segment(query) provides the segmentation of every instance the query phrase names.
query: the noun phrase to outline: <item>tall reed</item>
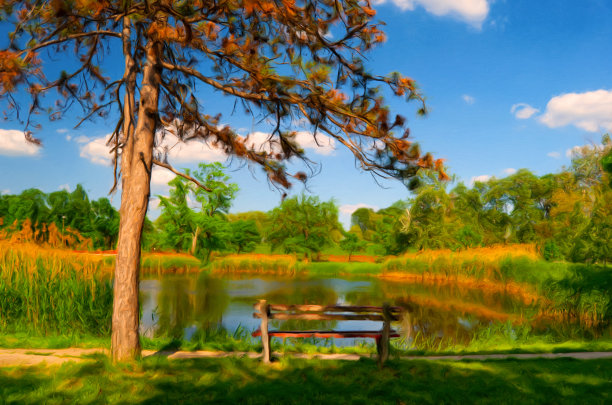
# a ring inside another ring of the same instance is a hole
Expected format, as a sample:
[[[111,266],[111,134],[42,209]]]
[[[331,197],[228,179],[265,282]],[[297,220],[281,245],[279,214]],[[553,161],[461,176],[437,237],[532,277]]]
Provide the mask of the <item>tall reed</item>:
[[[52,253],[39,250],[37,245],[15,245],[0,241],[0,332],[4,333],[25,332],[40,335],[57,333],[70,335],[76,333],[104,336],[110,333],[112,306],[112,295],[111,272],[102,260],[85,256],[80,257],[59,251]]]
[[[223,273],[238,273],[240,272],[251,273],[289,275],[295,275],[299,270],[298,262],[295,256],[289,255],[244,254],[239,255],[229,255],[214,261],[211,266],[212,271]]]

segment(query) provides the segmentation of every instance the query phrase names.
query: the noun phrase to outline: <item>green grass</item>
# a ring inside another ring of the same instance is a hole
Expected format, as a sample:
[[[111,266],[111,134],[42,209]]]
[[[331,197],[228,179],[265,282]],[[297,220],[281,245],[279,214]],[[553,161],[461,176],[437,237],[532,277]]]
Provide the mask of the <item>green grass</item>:
[[[27,258],[17,253],[8,251],[0,255],[0,333],[27,332],[40,335],[51,333],[70,335],[80,333],[99,335],[109,335],[111,326],[112,290],[111,280],[98,264],[92,263],[87,264],[73,263],[59,259]]]
[[[195,257],[192,257],[184,255],[179,256],[169,255],[150,255],[144,254],[141,263],[141,271],[148,274],[157,272],[164,273],[188,270],[198,270],[201,266],[201,261]]]
[[[381,264],[376,263],[342,262],[310,262],[308,263],[300,263],[299,268],[302,272],[315,276],[337,276],[342,275],[365,276],[374,276],[381,273]]]
[[[147,358],[135,365],[112,365],[104,355],[93,355],[87,362],[48,366],[17,367],[0,369],[0,397],[3,403],[149,403],[153,404],[174,403],[225,403],[229,404],[308,403],[387,403],[391,404],[424,403],[606,403],[612,400],[612,360],[588,360],[559,359],[474,361],[389,361],[383,369],[379,368],[374,360],[364,359],[357,361],[332,361],[284,359],[271,366],[264,366],[259,360],[244,358],[169,360],[161,357]]]

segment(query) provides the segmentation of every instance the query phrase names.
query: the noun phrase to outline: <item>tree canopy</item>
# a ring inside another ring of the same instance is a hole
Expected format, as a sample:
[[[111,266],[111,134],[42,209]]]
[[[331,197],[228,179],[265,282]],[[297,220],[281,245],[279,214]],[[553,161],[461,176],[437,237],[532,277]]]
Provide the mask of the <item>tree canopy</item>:
[[[230,156],[261,166],[272,184],[290,188],[292,180],[305,181],[306,173],[289,173],[285,162],[294,157],[307,159],[291,124],[302,117],[311,125],[314,140],[322,132],[350,150],[362,169],[407,181],[421,168],[435,168],[444,179],[442,162],[422,153],[403,130],[405,119],[391,114],[383,99],[384,87],[390,94],[423,102],[413,80],[396,72],[382,77],[371,72],[364,63],[365,54],[385,38],[368,0],[227,0],[215,1],[187,0],[179,2],[167,0],[81,0],[63,1],[1,0],[0,19],[13,27],[7,48],[0,50],[0,94],[6,102],[6,114],[19,113],[20,104],[14,95],[27,91],[32,98],[24,121],[27,141],[41,143],[34,135],[36,113],[46,112],[52,119],[61,119],[73,105],[81,109],[82,121],[97,117],[117,117],[109,145],[114,156],[115,180],[121,179],[122,193],[114,291],[112,351],[114,360],[136,358],[140,351],[138,331],[138,284],[141,240],[150,193],[150,179],[153,165],[161,166],[205,188],[196,178],[175,169],[168,160],[168,151],[156,149],[170,133],[182,141],[201,140]],[[202,86],[232,98],[243,111],[273,123],[266,145],[253,145],[223,121],[219,111],[206,111],[198,94]],[[105,57],[115,57],[120,44],[124,68],[112,77],[104,70]],[[66,54],[57,70],[48,55],[54,52]],[[333,31],[333,40],[325,35]]]

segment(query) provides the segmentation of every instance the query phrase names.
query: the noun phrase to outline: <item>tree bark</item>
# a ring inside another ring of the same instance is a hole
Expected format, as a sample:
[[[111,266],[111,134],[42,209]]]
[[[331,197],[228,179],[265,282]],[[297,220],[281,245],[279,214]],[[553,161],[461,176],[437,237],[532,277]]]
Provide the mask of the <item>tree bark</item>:
[[[197,239],[199,235],[200,231],[200,230],[199,226],[196,226],[196,229],[192,238],[191,250],[191,254],[194,255],[195,255],[196,250],[197,246]]]
[[[146,45],[147,61],[144,68],[138,110],[138,121],[132,133],[129,128],[133,127],[133,112],[124,118],[124,128],[128,128],[124,134],[125,142],[121,158],[122,186],[122,194],[120,212],[120,222],[115,273],[112,327],[112,353],[113,361],[130,361],[140,357],[139,324],[139,280],[141,249],[141,237],[150,194],[150,179],[153,154],[154,138],[157,121],[160,77],[159,60],[161,47],[159,42],[152,42]],[[130,62],[126,55],[126,69]],[[126,110],[130,104],[129,99],[125,106]],[[133,91],[131,105],[133,106]]]

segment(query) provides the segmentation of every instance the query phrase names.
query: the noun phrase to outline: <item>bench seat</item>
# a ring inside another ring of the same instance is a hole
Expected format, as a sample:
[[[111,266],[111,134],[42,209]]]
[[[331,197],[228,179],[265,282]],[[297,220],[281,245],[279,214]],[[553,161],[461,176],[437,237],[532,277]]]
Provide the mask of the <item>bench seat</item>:
[[[289,338],[307,338],[311,337],[318,338],[370,338],[379,339],[383,336],[379,329],[378,331],[269,331],[268,334],[270,337]],[[389,338],[395,338],[400,337],[399,333],[391,329]],[[258,329],[252,333],[253,337],[261,336],[261,330]]]

